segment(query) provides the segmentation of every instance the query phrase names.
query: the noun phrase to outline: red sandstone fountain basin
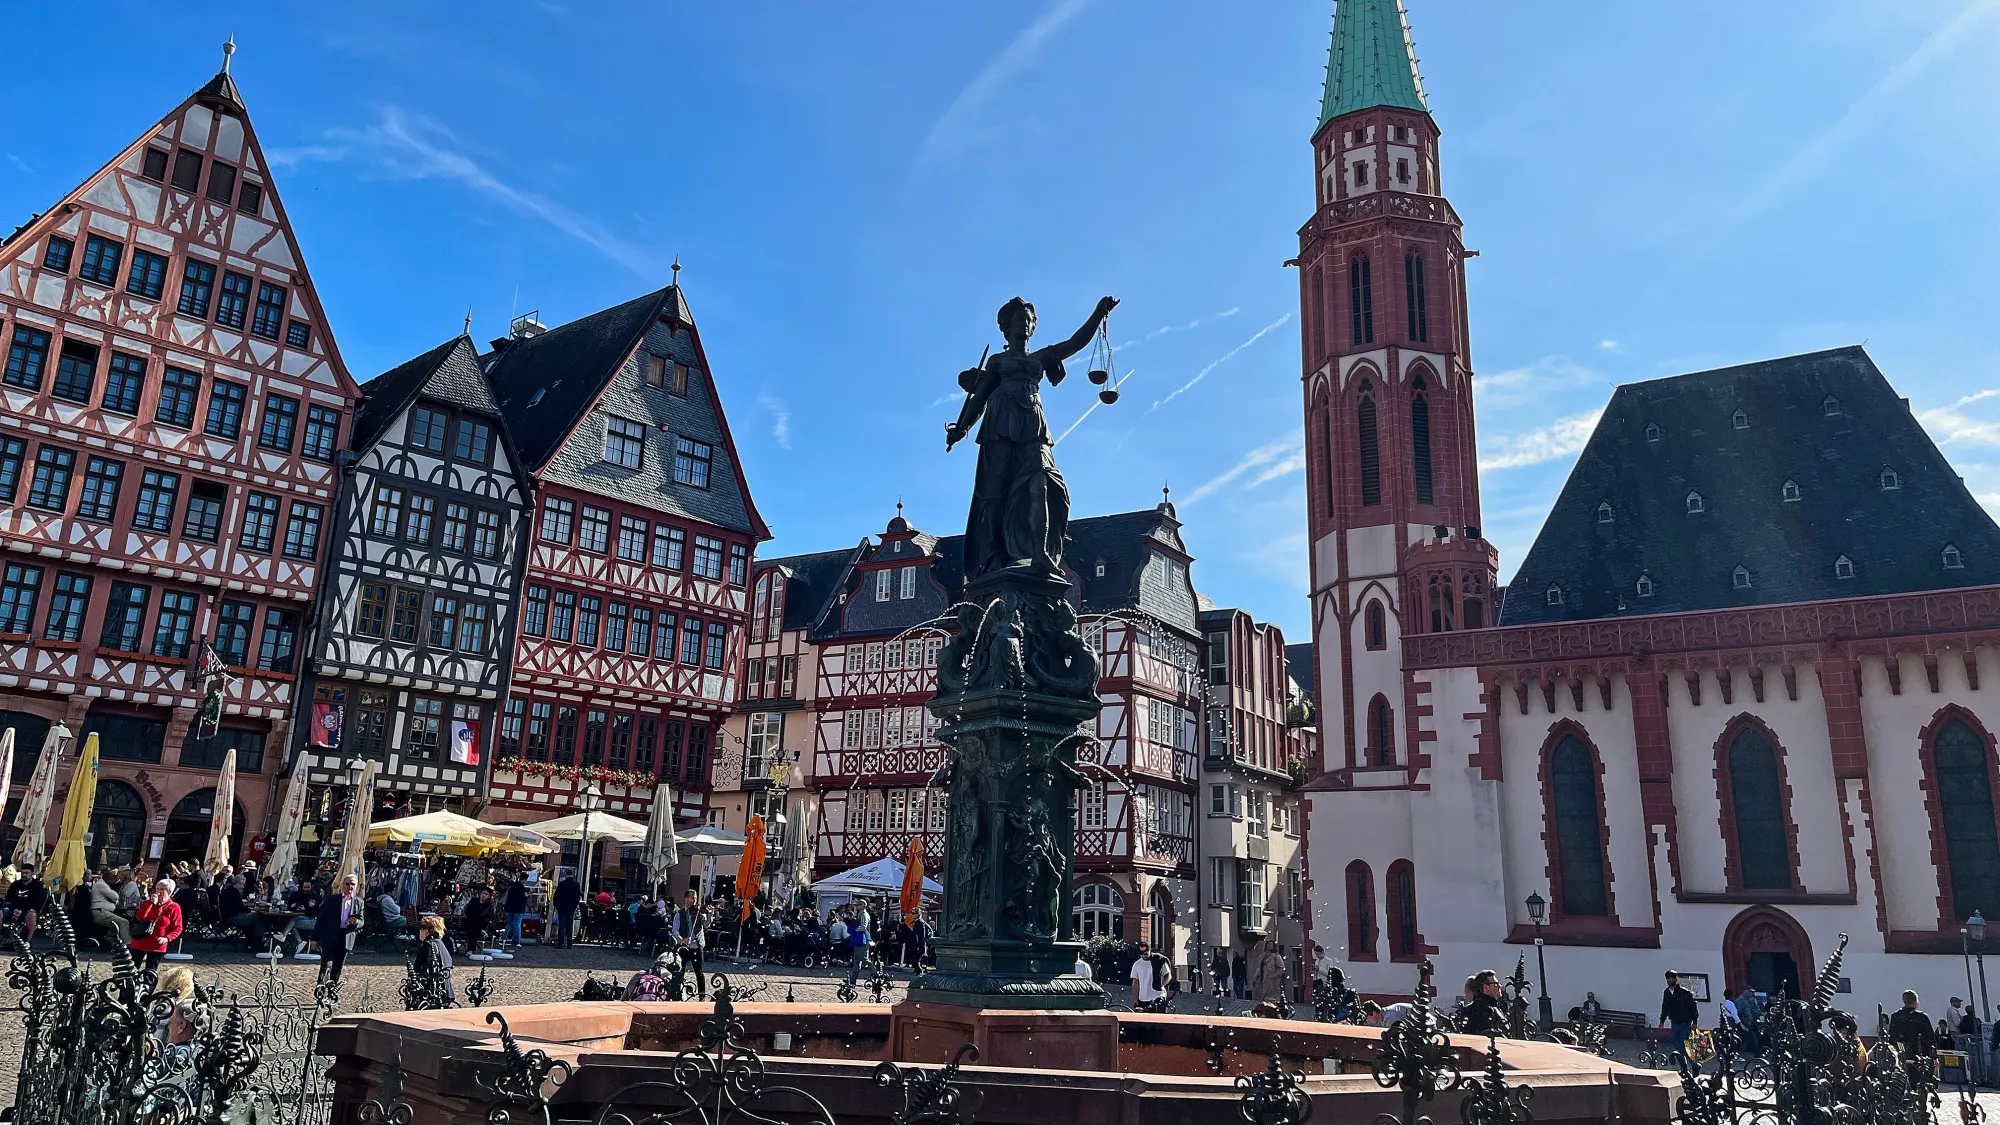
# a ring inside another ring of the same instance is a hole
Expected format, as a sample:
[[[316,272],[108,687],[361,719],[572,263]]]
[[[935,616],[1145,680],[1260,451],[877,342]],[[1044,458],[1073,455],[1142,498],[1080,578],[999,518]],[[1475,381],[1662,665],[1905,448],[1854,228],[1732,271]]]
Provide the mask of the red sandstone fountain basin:
[[[898,1005],[742,1004],[733,1011],[743,1030],[737,1041],[762,1056],[767,1083],[803,1090],[830,1109],[839,1125],[884,1125],[901,1105],[900,1094],[873,1077],[878,1062],[921,1065],[948,1061],[965,1042],[979,1045],[981,1065],[964,1066],[956,1085],[977,1103],[973,1118],[984,1125],[1126,1125],[1242,1125],[1237,1077],[1263,1071],[1271,1055],[1302,1076],[1314,1123],[1368,1123],[1401,1107],[1400,1092],[1380,1087],[1369,1072],[1381,1036],[1378,1029],[1297,1021],[1181,1015],[969,1010],[909,1003]],[[361,1106],[384,1093],[384,1078],[418,1125],[484,1125],[492,1082],[505,1065],[500,1037],[481,1008],[338,1017],[320,1032],[318,1052],[335,1057],[334,1125],[359,1125]],[[701,1047],[700,1026],[715,1016],[709,1004],[571,1002],[499,1008],[522,1050],[540,1050],[573,1069],[565,1081],[545,1087],[555,1120],[588,1119],[608,1100],[653,1113],[673,1108],[672,1071],[681,1051]],[[1670,1122],[1680,1083],[1672,1075],[1639,1070],[1553,1044],[1502,1040],[1499,1048],[1508,1083],[1532,1089],[1530,1107],[1538,1125],[1615,1120],[1627,1123]],[[779,1121],[811,1121],[810,1103],[775,1095],[756,1112]],[[1470,1076],[1484,1066],[1485,1040],[1458,1035],[1459,1066]],[[1461,1092],[1448,1092],[1423,1110],[1438,1125],[1457,1123]]]

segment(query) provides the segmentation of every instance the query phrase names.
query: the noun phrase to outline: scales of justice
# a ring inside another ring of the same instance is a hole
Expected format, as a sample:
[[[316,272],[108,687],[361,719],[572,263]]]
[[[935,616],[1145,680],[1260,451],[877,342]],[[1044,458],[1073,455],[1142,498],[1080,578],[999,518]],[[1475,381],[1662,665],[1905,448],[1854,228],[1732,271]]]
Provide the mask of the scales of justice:
[[[1117,400],[1105,318],[1118,301],[1107,295],[1069,338],[1031,351],[1036,309],[1017,296],[999,310],[998,325],[1007,343],[958,376],[966,397],[957,419],[945,427],[947,451],[977,429],[978,457],[964,544],[965,596],[948,614],[952,635],[939,656],[936,694],[928,705],[948,754],[940,779],[948,803],[943,915],[936,931],[937,968],[911,985],[910,1004],[982,1009],[1096,1010],[1107,1007],[1103,989],[1073,971],[1081,946],[1071,931],[1075,793],[1085,783],[1076,766],[1078,746],[1092,737],[1099,710],[1097,660],[1082,641],[1063,568],[1070,495],[1055,462],[1040,394],[1042,380],[1059,386],[1066,377],[1064,362],[1095,343],[1088,376],[1106,405]]]

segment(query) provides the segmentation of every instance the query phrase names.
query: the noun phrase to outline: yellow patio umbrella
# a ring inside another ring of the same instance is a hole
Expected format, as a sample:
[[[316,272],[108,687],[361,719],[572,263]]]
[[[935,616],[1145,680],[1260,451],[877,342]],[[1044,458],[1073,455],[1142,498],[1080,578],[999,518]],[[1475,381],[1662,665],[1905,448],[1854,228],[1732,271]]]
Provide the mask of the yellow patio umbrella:
[[[84,838],[88,831],[94,807],[99,768],[99,735],[91,733],[74,769],[70,788],[64,803],[61,831],[48,868],[48,882],[52,890],[64,890],[78,886],[86,871]]]
[[[443,810],[375,823],[367,831],[369,845],[379,847],[415,844],[424,849],[459,855],[482,855],[490,853],[537,855],[557,850],[558,846],[531,827],[493,825],[459,814]]]
[[[910,838],[905,860],[905,872],[900,894],[900,907],[903,923],[914,926],[920,910],[924,878],[925,849],[922,835],[915,835]]]
[[[757,893],[766,853],[765,825],[761,815],[753,815],[749,822],[744,850],[740,857],[736,881],[736,893],[742,904],[742,919],[747,921],[751,912],[751,901]]]

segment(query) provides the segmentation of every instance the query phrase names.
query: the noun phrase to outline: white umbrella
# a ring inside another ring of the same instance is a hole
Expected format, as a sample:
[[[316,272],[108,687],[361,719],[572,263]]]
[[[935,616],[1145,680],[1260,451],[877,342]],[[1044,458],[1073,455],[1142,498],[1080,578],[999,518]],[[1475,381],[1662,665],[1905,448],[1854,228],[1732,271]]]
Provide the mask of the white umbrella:
[[[58,722],[50,727],[32,776],[24,793],[19,819],[21,834],[12,855],[14,865],[40,865],[44,857],[48,816],[51,810],[59,756],[62,744],[74,737],[65,724]]]
[[[730,832],[707,825],[703,825],[689,831],[677,834],[677,841],[680,849],[696,854],[712,856],[741,854],[747,842],[745,835]]]
[[[301,770],[296,770],[288,780],[278,820],[274,846],[266,862],[266,870],[280,889],[290,879],[298,861],[298,848],[307,800],[307,785]]]
[[[657,785],[652,804],[642,858],[650,883],[655,887],[666,880],[679,862],[677,839],[673,829],[673,794],[670,786],[662,783]]]
[[[339,877],[354,874],[358,884],[365,887],[364,854],[372,820],[373,794],[378,768],[377,762],[366,760],[361,782],[355,787],[344,836]],[[337,878],[333,888],[337,892],[340,884]]]
[[[4,815],[7,792],[11,784],[16,735],[14,727],[7,727],[0,735],[0,821],[4,821]]]
[[[587,819],[589,838],[594,841],[612,840],[622,844],[638,844],[646,840],[647,826],[636,822],[601,812],[575,814],[547,821],[520,826],[545,837],[566,840],[582,840]]]
[[[211,873],[218,872],[230,863],[230,837],[233,831],[234,794],[237,756],[235,747],[231,747],[227,752],[215,787],[209,837],[203,866]]]

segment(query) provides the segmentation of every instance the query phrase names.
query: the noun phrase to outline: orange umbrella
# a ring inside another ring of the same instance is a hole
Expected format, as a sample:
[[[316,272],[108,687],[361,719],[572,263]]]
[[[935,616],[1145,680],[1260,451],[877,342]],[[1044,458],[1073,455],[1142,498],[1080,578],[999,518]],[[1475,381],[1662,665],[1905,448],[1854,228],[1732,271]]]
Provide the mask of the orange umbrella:
[[[757,893],[766,854],[765,828],[763,818],[759,815],[753,815],[748,824],[744,849],[739,861],[736,885],[736,893],[742,904],[742,918],[747,922],[751,912],[751,901]]]
[[[922,835],[917,835],[910,838],[905,860],[906,870],[900,893],[900,908],[904,924],[914,925],[920,908],[924,875],[925,850]]]

